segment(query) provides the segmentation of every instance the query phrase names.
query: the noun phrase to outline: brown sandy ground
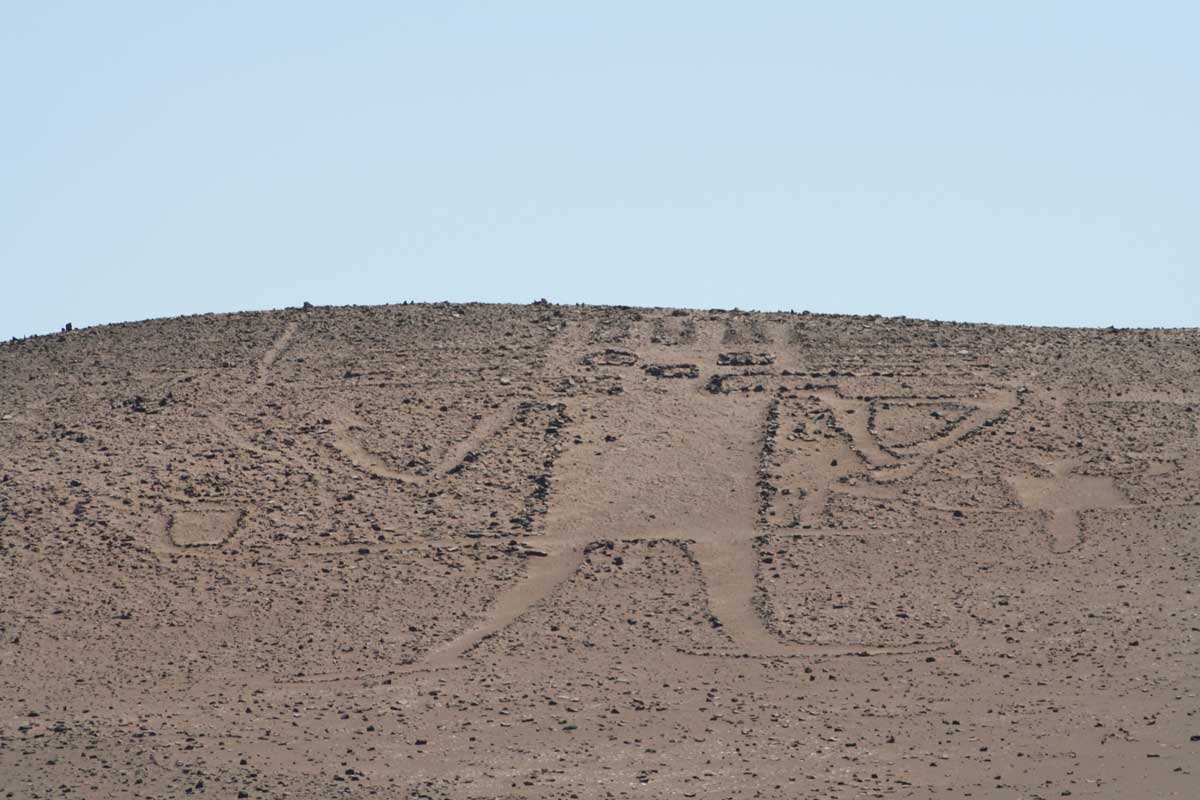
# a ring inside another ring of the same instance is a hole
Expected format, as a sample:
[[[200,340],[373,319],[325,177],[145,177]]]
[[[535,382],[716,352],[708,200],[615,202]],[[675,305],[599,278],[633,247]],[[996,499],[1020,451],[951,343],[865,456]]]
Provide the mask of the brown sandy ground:
[[[1041,329],[860,317],[632,308],[437,304],[283,310],[114,325],[0,344],[0,797],[442,798],[1195,797],[1200,780],[1200,333],[1192,332]]]

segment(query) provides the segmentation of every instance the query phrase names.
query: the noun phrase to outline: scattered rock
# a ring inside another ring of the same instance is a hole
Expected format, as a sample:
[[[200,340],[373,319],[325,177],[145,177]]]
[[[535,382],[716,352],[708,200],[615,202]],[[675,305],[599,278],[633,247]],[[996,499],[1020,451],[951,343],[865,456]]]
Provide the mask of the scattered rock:
[[[638,360],[637,354],[624,350],[607,348],[601,351],[585,354],[579,362],[588,366],[634,366]]]
[[[700,374],[699,368],[696,364],[684,363],[677,364],[647,364],[642,368],[646,373],[656,378],[675,379],[682,378],[691,379],[698,378]]]
[[[732,353],[720,353],[717,360],[719,365],[726,366],[764,366],[773,364],[775,359],[773,355],[769,353],[730,352]]]

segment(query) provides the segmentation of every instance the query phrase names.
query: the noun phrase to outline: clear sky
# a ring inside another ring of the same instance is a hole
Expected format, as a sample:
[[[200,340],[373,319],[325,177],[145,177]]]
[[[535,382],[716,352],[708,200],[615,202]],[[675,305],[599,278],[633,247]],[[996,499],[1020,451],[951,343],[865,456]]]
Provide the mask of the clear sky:
[[[554,301],[826,311],[1037,324],[1200,325],[1200,6],[1194,3],[658,2],[75,2],[4,0],[0,4],[0,337],[49,332],[60,327],[209,311],[410,300]]]

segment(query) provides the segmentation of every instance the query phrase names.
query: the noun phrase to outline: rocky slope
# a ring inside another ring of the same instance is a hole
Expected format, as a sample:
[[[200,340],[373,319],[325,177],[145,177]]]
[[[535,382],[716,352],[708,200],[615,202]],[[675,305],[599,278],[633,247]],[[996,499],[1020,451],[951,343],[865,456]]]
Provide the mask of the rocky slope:
[[[485,798],[700,797],[1193,797],[1200,777],[1200,332],[1190,331],[1044,329],[781,313],[539,305],[427,305],[297,309],[112,325],[0,344],[0,798],[129,796]]]

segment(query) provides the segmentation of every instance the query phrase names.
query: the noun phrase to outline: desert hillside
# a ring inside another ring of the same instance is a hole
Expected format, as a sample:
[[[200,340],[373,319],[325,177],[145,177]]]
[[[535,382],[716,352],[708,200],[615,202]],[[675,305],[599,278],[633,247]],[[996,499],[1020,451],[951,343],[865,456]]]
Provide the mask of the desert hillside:
[[[536,305],[446,304],[301,309],[181,318],[91,328],[0,344],[0,797],[426,798],[1197,797],[1200,773],[1200,332],[1026,328],[792,313]]]

